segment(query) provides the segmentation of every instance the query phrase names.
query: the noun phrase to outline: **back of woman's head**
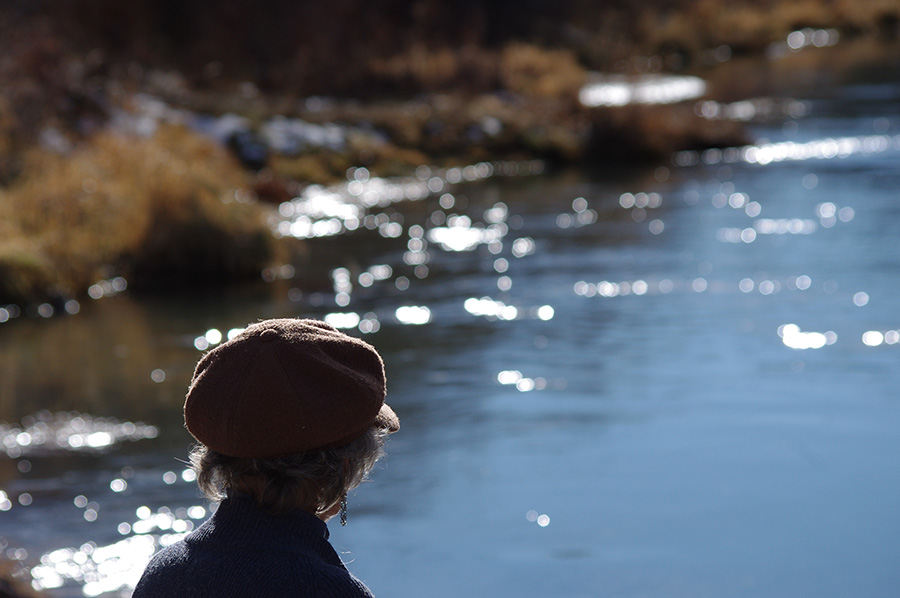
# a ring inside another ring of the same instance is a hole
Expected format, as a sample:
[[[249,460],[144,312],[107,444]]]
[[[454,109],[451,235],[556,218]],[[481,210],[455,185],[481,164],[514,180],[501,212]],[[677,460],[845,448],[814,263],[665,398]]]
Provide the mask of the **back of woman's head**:
[[[298,509],[317,515],[323,514],[340,501],[351,490],[363,482],[378,460],[383,456],[386,431],[373,425],[366,432],[346,445],[309,451],[281,457],[265,458],[243,458],[224,455],[201,444],[196,445],[190,455],[191,466],[197,475],[197,482],[202,492],[211,500],[218,501],[236,491],[253,497],[260,506],[271,512],[280,513]]]

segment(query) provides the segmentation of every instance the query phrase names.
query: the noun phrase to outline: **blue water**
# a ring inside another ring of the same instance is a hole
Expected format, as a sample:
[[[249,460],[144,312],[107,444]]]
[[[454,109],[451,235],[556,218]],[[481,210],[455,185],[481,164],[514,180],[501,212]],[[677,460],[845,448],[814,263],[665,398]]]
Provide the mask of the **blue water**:
[[[44,320],[19,318],[0,325],[1,404],[8,422],[42,409],[79,411],[159,426],[159,435],[98,452],[34,453],[2,462],[0,484],[12,506],[0,514],[0,537],[32,566],[54,549],[109,544],[137,536],[138,507],[180,509],[204,505],[193,484],[180,478],[189,438],[181,427],[179,407],[198,352],[193,341],[213,327],[223,332],[261,317],[350,313],[379,324],[377,332],[352,331],[378,347],[387,365],[391,403],[403,422],[373,478],[350,497],[350,525],[331,527],[333,544],[378,596],[668,597],[897,596],[900,583],[900,257],[900,86],[893,70],[874,80],[807,91],[808,114],[797,120],[750,124],[761,145],[790,141],[826,149],[819,157],[755,163],[700,154],[682,168],[669,162],[624,168],[603,165],[537,176],[494,177],[449,188],[456,205],[441,209],[438,196],[393,205],[387,211],[402,227],[400,236],[386,238],[368,230],[310,242],[323,274],[311,283],[288,279],[244,290],[188,297],[148,298],[124,294],[83,305],[77,316]],[[436,227],[435,213],[467,215],[474,227],[499,219],[507,228],[498,245],[480,244],[470,251],[446,251],[429,242],[427,273],[403,262],[417,224],[426,232]],[[337,306],[328,271],[347,267],[353,286],[348,305]],[[465,308],[483,298],[515,308],[503,317],[485,317]],[[403,306],[428,307],[428,323],[405,325],[396,310]],[[357,276],[374,265],[391,265],[391,276],[364,288]],[[69,579],[53,596],[82,596],[82,585]],[[88,522],[76,496],[96,502],[97,520]],[[830,155],[827,139],[850,139],[844,154]],[[655,207],[630,207],[629,193]],[[117,478],[128,482],[125,492],[110,487]]]

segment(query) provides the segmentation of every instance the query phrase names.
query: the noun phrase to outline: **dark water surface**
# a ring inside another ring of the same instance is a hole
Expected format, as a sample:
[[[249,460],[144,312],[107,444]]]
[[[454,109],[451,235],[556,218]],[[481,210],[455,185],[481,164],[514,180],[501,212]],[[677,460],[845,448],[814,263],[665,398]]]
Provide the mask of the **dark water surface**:
[[[310,245],[323,272],[301,279],[285,269],[257,287],[200,296],[134,297],[127,291],[82,305],[75,316],[48,319],[19,317],[0,324],[0,419],[10,422],[1,436],[10,459],[0,458],[0,530],[7,556],[23,558],[44,586],[64,584],[53,596],[126,595],[149,554],[202,520],[207,506],[183,472],[189,438],[181,427],[180,404],[201,346],[260,317],[327,316],[380,348],[387,365],[391,403],[403,422],[374,478],[350,497],[350,525],[331,526],[333,543],[378,596],[504,596],[896,596],[900,588],[900,174],[900,69],[890,60],[836,77],[755,78],[800,101],[791,116],[753,123],[757,147],[674,157],[673,164],[486,179],[441,187],[438,193],[368,212],[387,215],[354,232],[315,240]]]

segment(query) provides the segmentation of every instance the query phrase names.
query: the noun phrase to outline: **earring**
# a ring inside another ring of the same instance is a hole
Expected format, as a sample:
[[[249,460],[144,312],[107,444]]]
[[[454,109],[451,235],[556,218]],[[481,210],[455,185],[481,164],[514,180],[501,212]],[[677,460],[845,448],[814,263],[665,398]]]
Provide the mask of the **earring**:
[[[347,522],[347,498],[345,493],[340,500],[340,522],[342,526],[346,526]]]

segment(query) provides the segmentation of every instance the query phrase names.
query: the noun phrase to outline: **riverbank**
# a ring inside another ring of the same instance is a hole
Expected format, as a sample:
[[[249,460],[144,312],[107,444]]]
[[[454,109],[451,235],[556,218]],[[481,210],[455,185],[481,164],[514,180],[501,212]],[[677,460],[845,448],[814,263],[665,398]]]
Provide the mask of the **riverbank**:
[[[134,288],[254,279],[265,267],[292,259],[301,250],[273,237],[266,222],[274,207],[296,196],[307,185],[345,182],[349,168],[364,167],[374,176],[409,176],[422,166],[446,168],[482,162],[543,160],[551,164],[667,159],[673,152],[749,144],[743,116],[704,113],[693,101],[586,105],[581,95],[590,80],[613,73],[631,86],[666,72],[705,77],[712,67],[743,57],[812,50],[846,39],[889,39],[898,33],[900,3],[872,0],[851,10],[839,1],[826,6],[776,2],[765,12],[753,2],[721,10],[708,2],[592,12],[564,2],[538,26],[523,7],[512,20],[502,11],[472,5],[468,14],[439,1],[364,6],[348,1],[341,5],[385,34],[404,31],[394,41],[375,36],[353,18],[329,19],[328,10],[275,3],[262,12],[235,0],[218,13],[187,4],[178,8],[142,3],[114,9],[105,2],[47,2],[38,7],[14,4],[3,7],[9,51],[0,64],[0,208],[0,304],[50,301],[58,306],[83,297],[96,281],[124,275]],[[701,99],[714,102],[753,98],[752,85],[709,88]],[[243,10],[254,17],[252,23],[232,19]]]
[[[134,292],[82,303],[78,316],[0,323],[0,421],[7,421],[7,457],[0,472],[6,554],[22,560],[46,595],[72,597],[104,588],[124,596],[155,547],[201,522],[197,490],[177,460],[191,444],[180,411],[196,360],[235,329],[262,317],[316,317],[331,322],[379,347],[405,428],[391,440],[389,462],[352,499],[351,526],[332,529],[334,545],[355,558],[352,570],[381,596],[583,595],[652,596],[884,596],[897,587],[900,482],[897,403],[900,295],[897,291],[899,229],[895,226],[900,148],[900,52],[883,53],[881,63],[857,58],[848,71],[834,70],[855,45],[798,51],[790,61],[730,61],[706,78],[710,96],[688,103],[708,114],[757,115],[749,124],[760,144],[730,152],[704,151],[683,166],[661,163],[573,168],[534,177],[455,182],[490,174],[488,164],[468,169],[431,169],[408,181],[409,201],[374,205],[332,237],[309,239],[311,259],[275,273],[273,283],[150,296]],[[157,426],[159,435],[97,449],[85,441],[100,420]],[[398,198],[402,179],[383,181],[358,169],[341,189],[361,201]],[[283,208],[292,233],[332,229],[331,217],[308,218],[298,200]],[[330,188],[299,192],[309,207],[349,209]],[[59,420],[80,426],[55,452],[43,434]],[[305,283],[310,261],[325,276],[320,288]],[[591,496],[596,509],[580,509],[571,496]],[[780,110],[777,98],[792,98],[793,116]],[[397,577],[396,564],[417,574]]]

